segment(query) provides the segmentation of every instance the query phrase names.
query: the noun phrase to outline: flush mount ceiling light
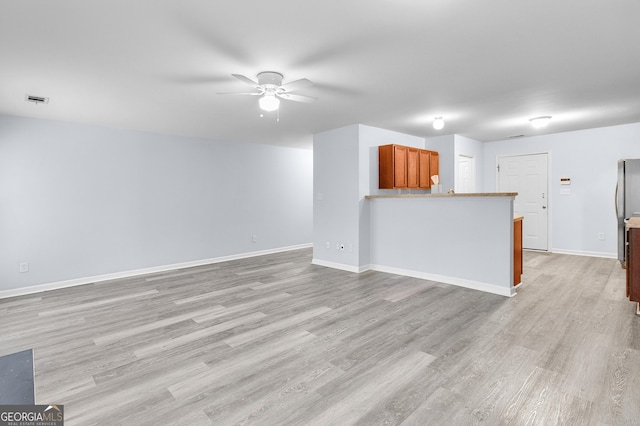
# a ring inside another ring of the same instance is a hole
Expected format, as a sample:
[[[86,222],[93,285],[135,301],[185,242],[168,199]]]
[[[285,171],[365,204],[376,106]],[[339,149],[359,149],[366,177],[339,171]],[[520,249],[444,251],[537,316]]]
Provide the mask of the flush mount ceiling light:
[[[270,112],[278,109],[280,104],[279,100],[274,93],[265,93],[259,100],[259,105],[262,110]]]
[[[547,126],[550,121],[552,117],[550,116],[539,116],[541,117],[536,117],[529,120],[530,122],[534,128],[542,128]]]
[[[433,128],[437,130],[441,130],[444,126],[445,125],[444,120],[442,116],[437,116],[439,117],[435,117],[433,123]]]

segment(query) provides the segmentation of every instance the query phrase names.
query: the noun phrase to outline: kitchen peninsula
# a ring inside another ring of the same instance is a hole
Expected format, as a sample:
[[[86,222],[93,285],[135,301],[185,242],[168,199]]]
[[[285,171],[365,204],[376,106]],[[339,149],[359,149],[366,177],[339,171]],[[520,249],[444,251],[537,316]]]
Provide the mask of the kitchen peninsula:
[[[514,296],[514,228],[513,201],[517,193],[467,193],[463,194],[427,194],[371,195],[364,197],[369,204],[370,232],[370,269],[410,276],[466,287],[507,296]]]
[[[456,188],[457,156],[464,154],[478,159],[478,165],[482,164],[482,143],[454,135],[444,135],[427,139],[359,124],[355,124],[314,134],[314,220],[313,264],[358,273],[373,270],[414,277],[465,287],[510,297],[515,294],[514,282],[518,275],[514,265],[514,200],[517,193],[436,194],[441,189]],[[478,188],[485,187],[479,166],[474,174]]]

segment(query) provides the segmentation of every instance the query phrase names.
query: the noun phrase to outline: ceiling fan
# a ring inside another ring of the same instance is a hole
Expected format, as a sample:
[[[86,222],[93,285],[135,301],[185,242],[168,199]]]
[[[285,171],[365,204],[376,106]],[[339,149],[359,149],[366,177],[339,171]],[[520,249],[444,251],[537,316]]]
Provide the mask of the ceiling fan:
[[[282,85],[283,76],[280,72],[267,71],[257,74],[258,83],[245,76],[238,74],[231,75],[257,90],[257,92],[225,92],[217,94],[245,95],[260,96],[259,103],[261,109],[267,111],[274,111],[278,109],[280,102],[279,98],[292,101],[310,103],[316,101],[318,98],[302,95],[289,93],[314,84],[311,81],[305,78],[294,81],[286,84]]]

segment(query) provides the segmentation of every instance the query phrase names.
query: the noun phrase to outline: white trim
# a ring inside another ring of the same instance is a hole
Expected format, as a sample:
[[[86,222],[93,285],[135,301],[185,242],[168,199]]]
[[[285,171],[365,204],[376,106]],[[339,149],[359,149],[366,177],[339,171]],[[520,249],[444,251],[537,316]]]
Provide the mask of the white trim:
[[[500,295],[501,296],[512,297],[516,295],[516,288],[512,287],[508,288],[486,283],[441,275],[431,274],[424,272],[407,269],[393,268],[388,266],[376,265],[367,265],[359,267],[340,263],[328,262],[326,260],[312,259],[312,264],[354,273],[358,274],[362,272],[371,271],[385,272],[389,274],[400,275],[407,277],[418,278],[425,280],[435,281],[440,283],[453,285]]]
[[[458,278],[427,273],[423,272],[376,265],[370,265],[371,270],[399,275],[434,281],[438,282],[467,288],[495,294],[508,297],[512,297],[516,294],[514,286],[507,288],[492,284]]]
[[[341,270],[349,272],[358,273],[364,272],[370,269],[370,266],[364,266],[358,267],[350,265],[342,264],[313,258],[311,263],[315,265]]]
[[[312,264],[323,266],[355,273],[360,273],[370,270],[398,275],[434,281],[481,291],[508,297],[513,297],[516,293],[514,287],[506,288],[491,284],[475,281],[452,277],[433,274],[417,271],[383,266],[381,265],[367,265],[359,267],[324,261],[325,260],[313,259]]]
[[[597,252],[570,250],[560,249],[554,248],[550,250],[552,253],[572,255],[582,256],[595,257],[614,259],[618,259],[617,253]]]
[[[187,262],[153,267],[107,274],[44,284],[14,289],[4,290],[0,291],[0,299],[26,295],[64,288],[110,280],[133,277],[136,276],[187,268],[230,261],[300,249],[313,247],[312,243],[298,245],[232,255],[220,257]]]

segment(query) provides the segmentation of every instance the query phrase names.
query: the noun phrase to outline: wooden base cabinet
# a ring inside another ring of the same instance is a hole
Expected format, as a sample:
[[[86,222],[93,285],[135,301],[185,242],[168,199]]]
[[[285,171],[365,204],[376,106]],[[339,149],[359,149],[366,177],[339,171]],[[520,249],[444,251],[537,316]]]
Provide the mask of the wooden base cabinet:
[[[514,219],[514,279],[513,283],[514,287],[521,283],[521,276],[523,272],[523,236],[522,232],[523,228],[523,216],[516,216]]]
[[[437,152],[399,145],[392,144],[378,147],[379,159],[379,189],[431,189],[431,176],[439,173],[439,156]]]
[[[627,220],[626,231],[627,242],[625,247],[626,267],[626,293],[629,300],[636,303],[636,315],[640,315],[640,217],[632,217]]]
[[[640,302],[640,228],[629,228],[627,231],[628,235],[627,256],[627,295],[630,301],[635,302]]]

